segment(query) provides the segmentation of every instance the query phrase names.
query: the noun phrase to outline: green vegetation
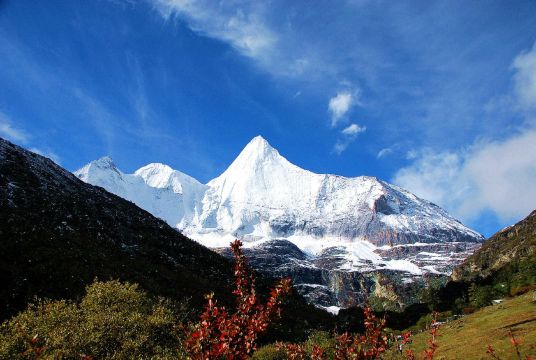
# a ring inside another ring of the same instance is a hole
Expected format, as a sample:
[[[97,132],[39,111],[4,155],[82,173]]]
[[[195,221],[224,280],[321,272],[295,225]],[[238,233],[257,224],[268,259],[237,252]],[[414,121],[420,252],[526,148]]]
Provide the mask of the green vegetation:
[[[107,282],[97,282],[87,287],[86,293],[80,302],[42,300],[30,305],[27,309],[3,324],[0,329],[0,359],[22,359],[25,351],[29,348],[31,339],[36,338],[35,345],[43,348],[43,359],[78,359],[83,355],[89,355],[96,359],[131,359],[140,357],[158,359],[181,359],[181,343],[177,326],[183,321],[187,313],[185,304],[175,303],[163,299],[153,298],[133,284],[111,281]]]
[[[490,284],[488,279],[493,278],[494,282],[501,282],[505,284],[508,292],[513,291],[516,287],[536,283],[536,211],[533,211],[529,216],[513,226],[498,232],[486,241],[481,248],[455,269],[452,276],[455,281],[473,282]]]
[[[323,331],[314,331],[306,341],[301,344],[306,354],[311,354],[315,345],[322,349],[325,355],[329,359],[334,358],[335,354],[336,340],[329,332]],[[285,351],[277,348],[276,344],[270,344],[259,348],[252,357],[253,360],[279,360],[288,359]]]
[[[521,296],[506,300],[499,305],[488,306],[479,310],[474,313],[448,323],[440,327],[438,341],[438,346],[435,359],[486,359],[490,357],[486,354],[488,344],[492,345],[501,359],[507,359],[516,358],[508,334],[510,328],[516,339],[522,339],[524,344],[521,348],[524,355],[536,355],[536,305],[531,292]],[[416,354],[422,354],[427,345],[429,337],[427,332],[417,333],[413,338],[413,343],[411,347],[415,349]],[[397,355],[392,351],[387,359],[398,359]]]

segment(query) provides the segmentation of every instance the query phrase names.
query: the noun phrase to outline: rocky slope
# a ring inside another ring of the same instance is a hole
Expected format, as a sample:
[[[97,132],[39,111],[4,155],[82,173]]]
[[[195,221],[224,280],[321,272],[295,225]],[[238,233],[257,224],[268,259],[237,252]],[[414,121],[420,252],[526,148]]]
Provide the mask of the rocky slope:
[[[0,139],[0,284],[0,320],[22,308],[35,296],[53,298],[72,298],[83,293],[85,287],[96,278],[103,280],[114,278],[138,283],[150,293],[180,299],[191,296],[194,303],[204,303],[203,295],[212,288],[220,295],[228,293],[227,287],[232,281],[231,265],[225,259],[182,235],[163,221],[125,200],[102,189],[83,182],[48,159]]]
[[[456,281],[466,281],[483,280],[504,270],[508,272],[507,276],[511,277],[524,270],[524,276],[530,275],[529,272],[536,275],[536,210],[521,221],[498,232],[488,239],[481,248],[468,258],[461,264],[455,268],[452,274],[452,279]]]
[[[108,157],[95,161],[74,173],[78,178],[124,197],[165,220],[188,236],[211,248],[225,247],[233,238],[240,238],[245,242],[254,266],[271,274],[291,274],[299,290],[317,305],[334,309],[355,304],[369,293],[395,300],[400,305],[411,300],[411,294],[427,274],[437,276],[449,274],[451,269],[478,247],[483,239],[481,235],[469,229],[437,206],[398,187],[372,177],[349,178],[327,174],[316,174],[298,167],[287,160],[264,139],[258,136],[247,145],[224,173],[204,185],[188,176],[161,164],[150,164],[131,174],[123,174]]]

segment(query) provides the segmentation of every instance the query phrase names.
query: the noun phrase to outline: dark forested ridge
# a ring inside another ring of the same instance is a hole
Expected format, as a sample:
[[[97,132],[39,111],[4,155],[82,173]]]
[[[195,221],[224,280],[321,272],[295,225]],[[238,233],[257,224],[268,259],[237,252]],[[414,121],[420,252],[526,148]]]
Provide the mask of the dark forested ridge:
[[[227,260],[187,238],[158,219],[133,204],[102,189],[84,183],[48,159],[0,139],[0,282],[0,312],[2,319],[24,307],[32,297],[69,298],[82,294],[85,287],[96,278],[104,280],[112,278],[138,283],[150,293],[177,298],[192,297],[193,302],[200,302],[204,293],[213,289],[216,293],[228,293],[224,289],[232,280],[231,266]]]

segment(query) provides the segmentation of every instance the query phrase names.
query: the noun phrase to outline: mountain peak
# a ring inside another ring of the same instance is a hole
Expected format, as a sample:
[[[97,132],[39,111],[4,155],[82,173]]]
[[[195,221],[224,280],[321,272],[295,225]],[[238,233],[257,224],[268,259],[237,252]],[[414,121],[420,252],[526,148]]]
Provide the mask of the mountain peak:
[[[175,170],[173,169],[169,166],[165,164],[161,163],[151,163],[144,166],[137,170],[134,174],[145,178],[147,175],[162,174],[168,176],[174,172]]]
[[[243,155],[247,155],[249,157],[254,156],[260,158],[267,156],[271,154],[275,154],[279,155],[278,151],[269,144],[267,140],[260,135],[258,135],[251,140],[244,148],[240,154],[239,157]]]
[[[213,179],[209,184],[214,182],[241,179],[243,180],[249,176],[255,177],[262,173],[272,173],[274,168],[294,168],[295,166],[282,157],[277,150],[270,145],[263,137],[259,135],[253,138],[243,149],[237,157],[226,170],[226,171],[217,178]]]
[[[94,160],[74,172],[74,175],[80,179],[86,182],[90,181],[90,176],[102,176],[105,174],[116,174],[112,176],[121,176],[120,172],[117,168],[112,158],[108,156],[104,156],[97,160]]]
[[[92,162],[101,167],[106,168],[116,168],[116,166],[114,160],[109,156],[104,156],[99,159]]]

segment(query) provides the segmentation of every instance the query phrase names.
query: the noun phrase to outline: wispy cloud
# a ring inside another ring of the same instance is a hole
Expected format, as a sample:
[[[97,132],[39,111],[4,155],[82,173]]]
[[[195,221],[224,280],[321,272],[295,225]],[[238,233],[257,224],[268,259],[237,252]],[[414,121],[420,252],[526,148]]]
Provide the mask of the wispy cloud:
[[[352,137],[366,130],[366,127],[362,127],[354,123],[343,129],[341,133],[344,135]]]
[[[355,103],[354,95],[348,91],[337,92],[337,94],[329,100],[328,109],[331,115],[331,126],[334,127],[338,125],[345,117],[351,108]]]
[[[394,176],[393,181],[417,194],[442,206],[464,220],[469,221],[478,217],[482,212],[489,210],[493,212],[503,221],[512,221],[526,215],[536,207],[536,129],[533,122],[528,121],[528,125],[519,129],[514,135],[498,140],[478,141],[468,148],[455,151],[434,151],[428,148],[408,152],[408,159],[414,159],[412,164],[399,170]],[[530,51],[521,53],[513,62],[515,90],[513,97],[525,110],[536,106],[536,47]]]
[[[168,19],[174,16],[187,18],[190,28],[194,31],[230,44],[243,55],[261,60],[272,50],[277,40],[276,34],[266,25],[262,13],[261,3],[240,1],[226,2],[183,0],[155,0],[153,3],[163,16]]]
[[[22,129],[15,127],[12,123],[11,119],[4,113],[0,112],[0,135],[1,135],[9,140],[17,142],[22,144],[26,144],[29,140],[29,135]]]
[[[27,131],[19,127],[14,127],[12,119],[6,114],[0,111],[0,136],[1,136],[20,145],[26,146],[31,143],[35,142],[35,139],[32,140],[32,138]],[[58,155],[49,149],[45,150],[35,147],[30,147],[29,150],[44,156],[48,157],[58,164],[60,163],[60,159]]]
[[[355,141],[359,133],[366,131],[366,126],[360,126],[357,124],[353,123],[341,131],[341,135],[335,144],[333,148],[334,152],[339,155],[346,150],[351,143]]]
[[[380,159],[387,156],[393,152],[393,149],[391,148],[382,148],[377,154],[377,158]]]
[[[515,71],[514,77],[515,91],[515,95],[521,107],[525,109],[536,109],[536,42],[530,50],[519,54],[514,60],[512,67]]]

